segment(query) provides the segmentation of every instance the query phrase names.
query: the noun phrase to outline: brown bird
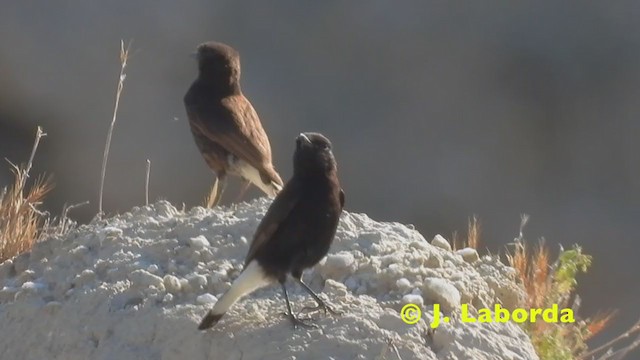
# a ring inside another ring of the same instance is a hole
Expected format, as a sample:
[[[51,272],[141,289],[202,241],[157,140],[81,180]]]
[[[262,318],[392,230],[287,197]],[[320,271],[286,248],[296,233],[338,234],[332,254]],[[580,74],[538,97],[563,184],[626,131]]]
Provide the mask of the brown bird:
[[[238,176],[245,180],[240,195],[240,199],[251,183],[258,187],[266,194],[273,197],[281,190],[283,182],[272,164],[270,143],[257,114],[250,102],[242,93],[240,85],[240,60],[238,52],[228,45],[215,42],[206,42],[198,46],[196,56],[198,63],[199,74],[184,97],[184,102],[188,116],[190,127],[196,143],[207,164],[217,175],[212,191],[214,195],[209,205],[217,205],[225,188],[227,175]]]
[[[303,311],[321,309],[336,314],[331,308],[301,280],[303,271],[315,265],[327,254],[335,235],[345,198],[337,177],[337,165],[331,150],[331,142],[319,133],[304,133],[297,136],[294,157],[294,174],[281,192],[277,195],[257,229],[245,260],[245,265],[242,272],[229,289],[201,321],[198,329],[203,330],[214,326],[237,300],[261,287],[277,282],[281,284],[287,307],[287,315],[294,326],[312,326],[294,317],[285,284],[289,275],[314,298],[318,305],[312,308],[303,308]]]

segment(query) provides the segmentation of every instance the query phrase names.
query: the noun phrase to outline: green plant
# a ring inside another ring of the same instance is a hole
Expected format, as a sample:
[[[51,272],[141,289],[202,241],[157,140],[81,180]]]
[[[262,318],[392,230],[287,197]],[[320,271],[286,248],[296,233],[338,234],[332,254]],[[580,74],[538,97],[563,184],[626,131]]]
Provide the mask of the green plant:
[[[551,265],[548,248],[542,240],[532,251],[523,237],[523,229],[529,219],[526,215],[522,217],[519,236],[515,240],[513,253],[507,253],[508,263],[515,269],[527,295],[526,309],[545,309],[557,304],[560,309],[571,308],[577,321],[568,323],[526,322],[521,324],[530,337],[541,360],[556,360],[619,359],[636,346],[640,345],[638,341],[615,352],[608,351],[622,340],[640,331],[640,321],[626,332],[601,347],[590,351],[587,345],[587,341],[608,327],[615,315],[615,311],[608,311],[589,318],[581,319],[578,315],[580,301],[575,291],[578,284],[577,276],[588,271],[593,259],[590,255],[585,254],[580,246],[576,245],[567,250],[561,248],[556,260]],[[612,354],[618,354],[615,359]]]

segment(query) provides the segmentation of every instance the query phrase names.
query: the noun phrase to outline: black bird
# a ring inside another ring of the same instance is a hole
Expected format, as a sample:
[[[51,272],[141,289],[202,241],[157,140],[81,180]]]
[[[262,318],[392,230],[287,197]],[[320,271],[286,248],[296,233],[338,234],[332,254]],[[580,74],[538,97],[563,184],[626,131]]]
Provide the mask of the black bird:
[[[196,54],[198,64],[199,74],[184,97],[184,101],[192,133],[197,146],[207,164],[217,174],[213,189],[214,195],[209,205],[215,205],[219,202],[226,185],[226,174],[238,176],[244,179],[245,183],[240,195],[241,198],[251,182],[269,196],[274,196],[281,190],[283,182],[273,166],[270,143],[256,112],[241,90],[240,83],[240,60],[238,52],[228,45],[216,42],[206,42],[198,46]]]
[[[321,310],[337,313],[328,306],[302,280],[303,271],[317,264],[328,252],[336,231],[345,200],[337,175],[337,165],[331,150],[331,142],[319,133],[304,133],[297,136],[294,157],[294,174],[274,200],[258,227],[246,257],[243,271],[228,290],[202,320],[198,329],[203,330],[214,326],[231,306],[241,297],[248,294],[261,287],[277,282],[281,284],[286,302],[288,316],[294,326],[310,326],[294,316],[285,284],[289,275],[313,297],[319,306],[302,310]]]

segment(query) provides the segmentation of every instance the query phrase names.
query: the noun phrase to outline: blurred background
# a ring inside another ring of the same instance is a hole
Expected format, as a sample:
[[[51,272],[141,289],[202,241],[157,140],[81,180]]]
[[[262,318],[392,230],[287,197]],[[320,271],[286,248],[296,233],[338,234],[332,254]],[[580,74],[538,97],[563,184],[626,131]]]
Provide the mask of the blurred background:
[[[104,206],[108,213],[123,212],[144,202],[145,159],[151,159],[150,196],[189,206],[200,205],[214,178],[197,151],[188,128],[182,97],[196,75],[196,63],[188,56],[201,41],[218,40],[231,44],[241,53],[243,90],[254,105],[271,140],[275,164],[284,179],[290,177],[294,137],[302,131],[321,131],[333,141],[349,211],[365,212],[374,219],[414,224],[430,240],[437,232],[450,239],[453,230],[465,235],[468,218],[476,213],[482,222],[482,246],[498,253],[517,235],[521,213],[532,215],[524,235],[532,242],[543,236],[553,248],[580,243],[596,260],[580,287],[585,315],[613,307],[622,310],[608,334],[620,331],[638,319],[638,301],[640,186],[640,6],[632,1],[564,4],[549,1],[497,3],[354,1],[347,2],[251,1],[103,1],[4,1],[0,13],[0,157],[26,163],[38,124],[48,133],[37,153],[32,173],[54,173],[56,187],[45,206],[56,215],[65,203],[92,202],[71,215],[86,222],[96,214],[102,153],[112,113],[119,68],[119,39],[134,39],[107,171]],[[11,182],[9,165],[0,166],[0,186]],[[234,200],[238,186],[234,181],[223,201]]]

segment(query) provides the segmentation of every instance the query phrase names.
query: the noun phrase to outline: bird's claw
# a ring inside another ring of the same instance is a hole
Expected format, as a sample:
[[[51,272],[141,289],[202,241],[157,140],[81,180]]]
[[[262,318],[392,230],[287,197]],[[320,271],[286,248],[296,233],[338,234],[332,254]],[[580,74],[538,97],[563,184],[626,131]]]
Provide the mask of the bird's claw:
[[[290,321],[295,329],[299,328],[297,327],[302,327],[308,329],[317,329],[318,325],[311,323],[305,322],[311,320],[311,318],[306,318],[304,319],[298,318],[291,314],[292,315],[288,315]]]
[[[299,314],[304,313],[315,312],[313,311],[323,310],[326,316],[327,312],[328,312],[336,316],[342,315],[342,312],[337,311],[333,309],[329,306],[323,303],[320,304],[316,306],[309,306],[305,307],[300,310]]]

